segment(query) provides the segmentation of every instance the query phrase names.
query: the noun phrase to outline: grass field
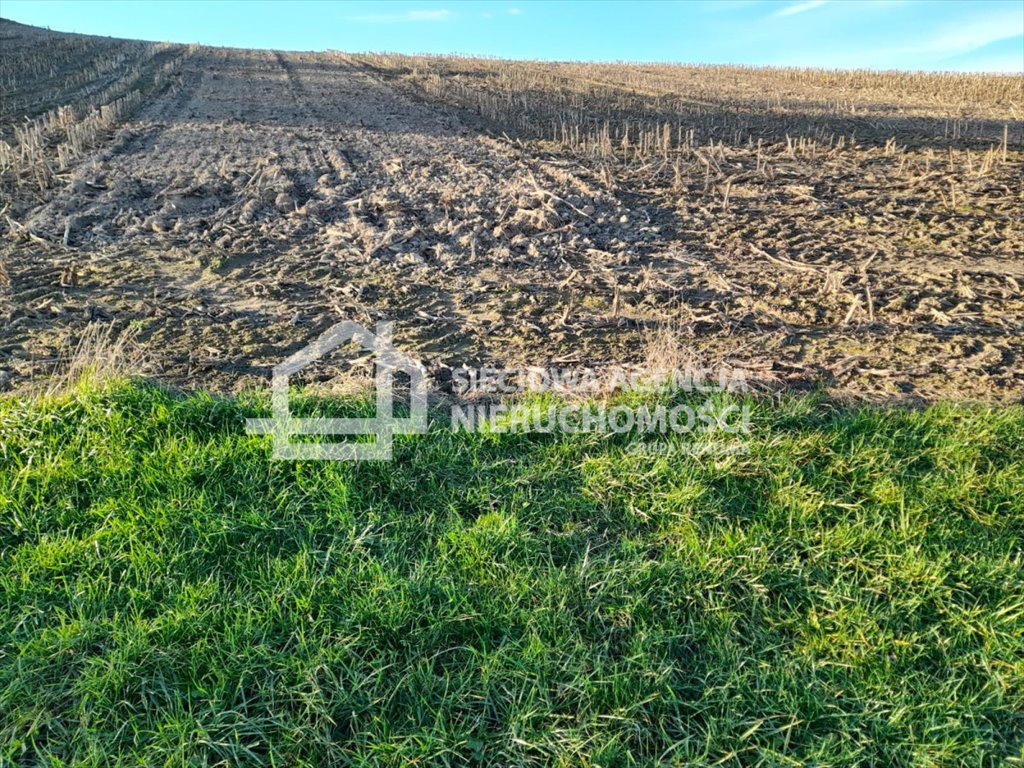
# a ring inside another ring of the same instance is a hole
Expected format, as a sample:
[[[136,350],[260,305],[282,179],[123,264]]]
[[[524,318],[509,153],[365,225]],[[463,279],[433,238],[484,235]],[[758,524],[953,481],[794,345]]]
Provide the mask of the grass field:
[[[146,384],[124,384],[45,399],[7,396],[0,404],[0,765],[647,765],[1019,766],[1024,735],[1024,501],[1024,408],[938,404],[921,411],[843,406],[806,398],[756,404],[749,453],[721,459],[630,455],[627,436],[431,433],[399,439],[392,464],[270,462],[269,439],[244,434],[243,418],[265,409],[260,401],[177,395]]]

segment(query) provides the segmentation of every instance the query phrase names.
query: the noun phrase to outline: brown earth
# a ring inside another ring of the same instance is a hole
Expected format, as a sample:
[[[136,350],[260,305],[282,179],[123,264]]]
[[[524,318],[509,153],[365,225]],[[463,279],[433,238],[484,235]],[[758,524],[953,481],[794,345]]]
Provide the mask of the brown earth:
[[[511,129],[459,98],[443,98],[421,73],[400,72],[368,57],[184,47],[159,53],[166,77],[143,73],[140,104],[45,184],[35,185],[14,165],[1,170],[0,256],[10,280],[0,288],[0,384],[19,388],[51,373],[90,323],[109,323],[134,334],[154,364],[154,375],[175,385],[225,392],[267,383],[271,367],[341,319],[396,321],[396,341],[442,379],[447,366],[642,363],[652,338],[669,330],[685,353],[707,364],[739,365],[769,385],[821,387],[856,396],[1017,400],[1024,394],[1024,199],[1020,142],[947,141],[895,144],[862,132],[857,141],[775,139],[603,152]],[[16,147],[12,126],[32,111],[7,115],[0,136]],[[1021,124],[994,112],[989,127],[1008,122],[1015,138]],[[26,34],[26,28],[3,22],[5,40]]]

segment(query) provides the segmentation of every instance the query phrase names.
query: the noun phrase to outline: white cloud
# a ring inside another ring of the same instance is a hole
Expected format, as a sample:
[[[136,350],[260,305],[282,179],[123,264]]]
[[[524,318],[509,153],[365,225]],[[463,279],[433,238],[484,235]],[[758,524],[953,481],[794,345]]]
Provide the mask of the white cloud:
[[[434,10],[410,10],[403,13],[375,14],[352,16],[347,17],[348,21],[378,23],[416,22],[420,21],[429,22],[447,21],[455,16],[449,9],[436,9]]]
[[[516,7],[512,7],[514,8],[509,8],[507,12],[510,15],[519,15],[522,13],[521,9],[520,9]]]
[[[1024,60],[1020,55],[1008,54],[984,56],[973,57],[968,61],[955,62],[951,65],[943,64],[943,68],[955,71],[972,72],[996,72],[1003,73],[1024,74]]]
[[[1024,35],[1024,16],[1016,13],[1007,13],[1000,17],[996,16],[971,20],[948,26],[935,36],[918,44],[898,49],[899,53],[950,55],[968,52],[999,41]]]
[[[804,0],[806,1],[793,4],[785,7],[775,12],[772,16],[783,17],[803,13],[819,7],[825,4],[828,0]]]

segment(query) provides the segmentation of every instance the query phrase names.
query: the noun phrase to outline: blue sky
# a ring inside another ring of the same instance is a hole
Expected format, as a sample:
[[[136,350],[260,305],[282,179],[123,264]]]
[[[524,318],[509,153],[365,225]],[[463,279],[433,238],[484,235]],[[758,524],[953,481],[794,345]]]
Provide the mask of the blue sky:
[[[520,58],[594,60],[665,61],[894,69],[1024,71],[1024,0],[704,0],[645,2],[532,2],[523,0],[399,2],[332,2],[328,0],[206,0],[116,1],[62,0],[3,0],[0,13],[6,18],[59,30],[144,39],[291,50],[322,50],[460,53]]]

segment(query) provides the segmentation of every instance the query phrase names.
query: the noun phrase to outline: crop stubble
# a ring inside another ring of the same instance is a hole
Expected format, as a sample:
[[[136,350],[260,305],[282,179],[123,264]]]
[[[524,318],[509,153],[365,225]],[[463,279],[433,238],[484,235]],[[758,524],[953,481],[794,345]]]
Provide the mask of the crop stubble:
[[[396,319],[398,341],[443,381],[447,366],[640,363],[650,336],[668,327],[694,360],[743,366],[768,386],[817,386],[866,397],[1019,399],[1024,388],[1024,256],[1020,87],[996,78],[905,81],[870,75],[769,73],[738,69],[516,64],[440,59],[166,47],[155,53],[140,44],[105,42],[125,54],[110,72],[140,71],[138,102],[46,179],[9,161],[0,175],[0,255],[10,282],[0,288],[0,371],[9,386],[47,374],[91,322],[131,327],[164,380],[223,391],[266,382],[270,367],[340,319]],[[16,72],[3,86],[22,106],[3,113],[0,136],[16,156],[15,126],[61,104],[84,102],[102,83],[40,71]],[[3,22],[4,41],[32,35],[36,49],[64,45],[72,74],[77,49],[62,37]],[[55,124],[42,138],[44,155],[63,139],[69,127]],[[339,359],[319,375],[333,377],[348,366]]]

